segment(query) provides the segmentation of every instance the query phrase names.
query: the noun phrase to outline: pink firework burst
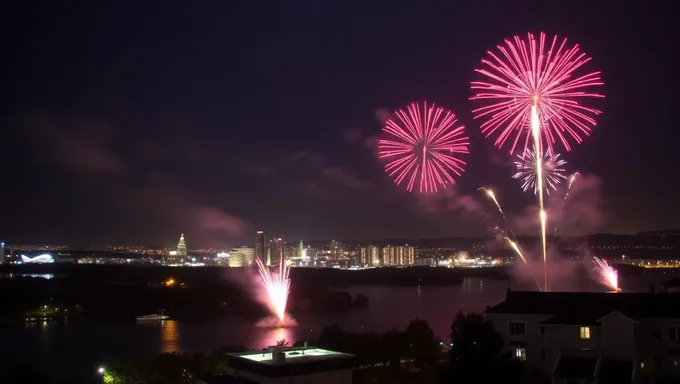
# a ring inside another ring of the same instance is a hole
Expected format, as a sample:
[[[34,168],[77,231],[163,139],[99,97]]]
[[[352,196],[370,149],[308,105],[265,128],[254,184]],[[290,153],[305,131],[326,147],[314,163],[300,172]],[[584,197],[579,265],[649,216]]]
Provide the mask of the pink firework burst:
[[[471,99],[485,101],[489,104],[472,110],[475,118],[487,119],[481,126],[482,131],[487,137],[494,136],[496,146],[500,148],[511,142],[510,154],[514,154],[519,144],[521,153],[530,146],[532,133],[528,125],[532,106],[536,104],[541,126],[541,138],[544,147],[552,149],[558,141],[567,151],[571,151],[570,140],[580,144],[584,137],[589,135],[596,124],[595,118],[601,111],[580,103],[593,98],[604,98],[603,94],[592,92],[592,88],[603,85],[600,72],[577,74],[591,59],[579,50],[578,44],[568,48],[566,38],[560,40],[557,36],[547,39],[545,33],[541,33],[538,41],[530,32],[525,40],[518,36],[505,40],[503,45],[497,45],[497,52],[488,52],[488,58],[482,59],[482,68],[474,70],[484,77],[484,81],[472,81],[471,88],[475,94]]]
[[[455,183],[454,175],[459,177],[464,171],[466,163],[457,156],[469,153],[469,140],[465,133],[465,128],[457,123],[457,119],[454,113],[426,102],[421,106],[415,102],[408,105],[406,109],[399,109],[385,124],[383,130],[384,138],[379,140],[378,151],[379,157],[386,160],[385,170],[394,180],[397,185],[407,180],[406,188],[410,193],[416,183],[420,193],[432,193],[437,192],[439,188]]]

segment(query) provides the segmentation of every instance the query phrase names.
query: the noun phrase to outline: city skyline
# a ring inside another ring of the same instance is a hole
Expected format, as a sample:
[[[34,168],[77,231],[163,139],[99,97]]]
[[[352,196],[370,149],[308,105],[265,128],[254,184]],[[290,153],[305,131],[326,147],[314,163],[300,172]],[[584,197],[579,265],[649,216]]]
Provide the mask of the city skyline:
[[[547,30],[579,43],[603,74],[607,98],[602,103],[603,114],[589,139],[563,155],[570,171],[582,172],[559,234],[624,233],[679,228],[680,206],[674,203],[680,187],[666,181],[675,164],[660,155],[672,153],[676,136],[670,93],[678,78],[670,68],[675,32],[667,33],[671,12],[652,4],[629,4],[595,8],[584,2],[487,7],[471,0],[452,4],[360,3],[351,1],[341,4],[299,2],[262,8],[239,1],[213,8],[192,4],[176,9],[136,5],[133,13],[122,5],[64,9],[46,4],[46,16],[35,15],[27,4],[13,4],[14,19],[6,24],[14,38],[10,47],[12,77],[6,89],[10,100],[2,114],[6,137],[0,160],[6,167],[7,195],[0,203],[6,220],[0,221],[0,239],[10,244],[33,242],[64,244],[168,244],[180,232],[199,246],[250,245],[256,229],[293,241],[389,239],[393,238],[492,237],[492,228],[503,220],[476,189],[483,186],[493,187],[517,232],[531,234],[532,197],[522,193],[520,182],[509,177],[514,159],[485,140],[472,116],[469,86],[475,66],[486,51],[514,34]],[[470,138],[471,148],[466,173],[437,197],[407,193],[392,183],[376,156],[376,138],[389,112],[416,100],[429,100],[455,112]],[[151,29],[145,21],[147,16],[159,21]],[[64,31],[58,19],[73,27]]]

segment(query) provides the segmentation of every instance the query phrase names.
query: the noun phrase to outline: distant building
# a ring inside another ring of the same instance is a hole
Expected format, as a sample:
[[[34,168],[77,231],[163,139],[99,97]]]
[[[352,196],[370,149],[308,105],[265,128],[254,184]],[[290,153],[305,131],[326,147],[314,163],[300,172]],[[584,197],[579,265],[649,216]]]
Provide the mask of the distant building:
[[[369,246],[362,247],[360,251],[360,266],[376,266],[380,265],[380,248],[376,246],[372,245],[367,245]]]
[[[4,264],[5,262],[5,244],[4,242],[0,242],[0,265]]]
[[[278,265],[281,260],[285,260],[285,244],[283,238],[279,237],[270,239],[266,265]]]
[[[256,237],[254,251],[254,256],[267,264],[265,258],[265,247],[266,243],[265,240],[265,235],[263,231],[257,231],[256,233]]]
[[[177,247],[177,256],[181,258],[187,257],[187,249],[185,241],[184,236],[185,235],[181,234]]]
[[[55,261],[52,255],[47,253],[37,255],[29,256],[21,254],[20,259],[22,264],[43,264],[54,263]]]
[[[199,383],[211,384],[224,383],[247,383],[268,384],[281,383],[314,384],[322,383],[333,384],[351,384],[355,359],[353,355],[316,348],[307,347],[295,348],[287,348],[271,347],[267,350],[228,354],[227,358],[229,374],[224,376],[206,379]]]
[[[242,253],[235,250],[232,250],[232,251],[228,253],[227,266],[232,267],[244,267],[245,265],[245,257]]]
[[[343,245],[341,242],[334,240],[331,241],[330,250],[330,258],[332,261],[336,261],[340,260],[343,256]]]
[[[652,382],[659,378],[671,378],[671,382],[680,382],[680,297],[675,294],[653,293],[577,293],[555,292],[522,292],[508,291],[505,301],[486,310],[484,316],[505,339],[507,347],[516,359],[524,361],[529,369],[542,371],[553,378],[553,383],[615,383]]]
[[[407,246],[388,246],[383,248],[383,262],[385,266],[409,266],[415,264],[415,247],[406,245]]]
[[[255,261],[255,249],[252,247],[245,246],[241,246],[233,249],[232,252],[237,252],[243,255],[243,266],[245,267],[249,267],[254,265]]]

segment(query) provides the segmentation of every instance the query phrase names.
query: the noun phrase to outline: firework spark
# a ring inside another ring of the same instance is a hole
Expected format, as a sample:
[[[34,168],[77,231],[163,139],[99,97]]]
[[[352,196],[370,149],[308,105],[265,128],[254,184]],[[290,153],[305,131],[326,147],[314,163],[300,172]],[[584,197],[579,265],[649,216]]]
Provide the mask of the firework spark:
[[[600,72],[592,72],[581,75],[576,74],[591,59],[580,51],[578,44],[567,49],[567,38],[560,40],[555,36],[549,40],[544,33],[540,33],[538,41],[530,32],[526,39],[516,36],[497,46],[498,53],[488,52],[489,58],[481,60],[483,68],[474,70],[485,77],[485,81],[472,81],[471,87],[475,94],[471,99],[490,103],[473,110],[474,117],[487,119],[480,127],[486,136],[495,136],[495,145],[499,148],[511,143],[510,153],[515,153],[519,144],[523,147],[522,151],[532,146],[533,127],[527,128],[527,124],[532,117],[532,108],[537,108],[537,114],[540,118],[542,145],[552,149],[554,143],[559,142],[568,152],[571,148],[570,141],[579,143],[590,134],[596,122],[594,117],[600,114],[600,110],[582,105],[581,101],[591,98],[604,98],[602,94],[590,91],[591,88],[603,85]]]
[[[277,317],[281,324],[284,324],[287,303],[290,285],[289,272],[290,270],[281,256],[278,267],[278,272],[272,274],[270,268],[265,265],[258,256],[256,260],[257,265],[262,278],[263,284],[267,294],[267,305],[272,313]]]
[[[507,219],[498,201],[495,196],[495,193],[490,189],[483,187],[481,187],[477,190],[482,192],[492,201],[493,201],[498,210],[502,216],[505,222],[507,223]]]
[[[553,154],[549,148],[542,157],[536,155],[535,151],[531,149],[526,149],[523,154],[518,155],[518,161],[514,162],[518,171],[511,177],[521,180],[523,191],[527,191],[531,188],[537,194],[537,181],[536,177],[537,161],[542,162],[543,179],[543,184],[545,187],[545,192],[549,195],[551,189],[556,191],[558,185],[567,178],[564,174],[565,170],[563,167],[567,162],[561,159],[559,154]]]
[[[385,171],[392,177],[397,185],[406,180],[407,184],[406,188],[410,193],[416,183],[420,193],[432,193],[437,192],[438,188],[455,183],[454,175],[459,177],[464,171],[466,163],[456,156],[469,153],[469,138],[465,135],[463,126],[456,126],[457,120],[455,114],[433,104],[422,103],[422,107],[416,103],[412,103],[405,109],[398,110],[385,124],[383,131],[386,138],[379,140],[378,154],[381,159],[386,159]]]
[[[594,261],[597,267],[597,271],[598,277],[601,283],[609,288],[613,291],[619,292],[621,290],[618,285],[618,272],[604,260],[596,257],[594,257]]]

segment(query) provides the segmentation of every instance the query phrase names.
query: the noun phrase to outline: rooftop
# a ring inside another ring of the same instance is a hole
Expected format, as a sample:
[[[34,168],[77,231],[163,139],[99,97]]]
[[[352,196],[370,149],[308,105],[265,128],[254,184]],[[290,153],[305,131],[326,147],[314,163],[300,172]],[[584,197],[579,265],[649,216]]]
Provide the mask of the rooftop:
[[[232,369],[256,373],[261,376],[276,377],[340,370],[352,369],[354,365],[354,355],[313,347],[272,348],[267,350],[228,354],[229,365]],[[274,351],[282,353],[284,357],[280,359],[274,359]]]
[[[546,319],[545,324],[595,324],[603,317],[613,312],[617,311],[632,319],[639,320],[645,318],[680,318],[680,295],[663,293],[620,293],[546,292],[536,292],[512,291],[508,290],[505,301],[487,309],[484,313],[535,314],[553,315],[551,319]],[[573,310],[578,307],[578,311]]]
[[[273,361],[273,349],[258,351],[254,351],[239,353],[233,353],[232,356],[237,357],[264,364],[283,364],[287,365],[291,364],[302,363],[313,361],[328,360],[340,358],[349,358],[353,357],[352,355],[319,348],[309,347],[303,347],[299,348],[282,348],[281,351],[285,356],[283,363]]]

